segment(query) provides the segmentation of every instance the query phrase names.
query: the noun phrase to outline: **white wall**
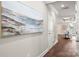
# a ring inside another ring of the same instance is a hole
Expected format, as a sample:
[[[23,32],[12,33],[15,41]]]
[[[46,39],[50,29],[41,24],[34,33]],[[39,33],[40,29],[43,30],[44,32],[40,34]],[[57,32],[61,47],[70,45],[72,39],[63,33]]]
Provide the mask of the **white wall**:
[[[77,41],[79,41],[79,1],[77,1],[75,7],[75,11],[76,11],[75,15],[76,25],[77,37]]]
[[[56,38],[56,16],[58,12],[57,11],[52,5],[53,4],[48,4],[48,33],[49,31],[48,37],[49,47],[53,46],[57,41]]]
[[[41,34],[33,34],[29,35],[31,34],[27,35],[17,36],[1,39],[0,40],[0,56],[11,56],[9,57],[14,56],[19,56],[17,57],[27,56],[39,56],[43,51],[47,49],[48,45],[48,40],[47,36],[48,38],[47,31],[47,11],[45,6],[43,2],[39,1],[41,2],[26,2],[26,4],[27,4],[33,8],[34,8],[38,11],[43,14],[43,16],[44,24],[43,22],[44,32]]]

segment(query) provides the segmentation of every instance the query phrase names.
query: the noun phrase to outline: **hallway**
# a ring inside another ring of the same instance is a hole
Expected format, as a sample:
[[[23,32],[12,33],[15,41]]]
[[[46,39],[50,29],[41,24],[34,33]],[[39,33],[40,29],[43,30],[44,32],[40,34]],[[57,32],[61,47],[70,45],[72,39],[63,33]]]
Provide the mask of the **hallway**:
[[[58,43],[57,43],[43,56],[46,57],[76,57],[78,52],[77,53],[76,46],[76,41],[73,37],[71,41],[71,39],[64,39],[64,35],[58,35]],[[79,43],[77,46],[78,47],[77,50],[79,47]],[[79,51],[79,50],[78,49],[78,51]]]
[[[10,2],[6,1],[1,1],[0,4],[0,36],[0,57],[76,57],[78,56],[79,58],[79,42],[77,42],[79,35],[79,2],[77,1],[38,1],[30,1],[27,2],[21,1]]]

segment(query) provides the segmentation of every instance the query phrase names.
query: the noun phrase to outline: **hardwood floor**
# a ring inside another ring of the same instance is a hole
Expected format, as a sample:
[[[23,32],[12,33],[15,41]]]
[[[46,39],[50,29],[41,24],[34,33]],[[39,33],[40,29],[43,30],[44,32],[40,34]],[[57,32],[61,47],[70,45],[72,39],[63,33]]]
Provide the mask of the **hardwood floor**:
[[[77,42],[77,55],[79,58],[79,42]]]
[[[76,40],[71,39],[73,40],[68,39],[64,39],[64,35],[58,35],[58,43],[49,50],[44,56],[45,57],[76,57],[77,50],[76,49]]]

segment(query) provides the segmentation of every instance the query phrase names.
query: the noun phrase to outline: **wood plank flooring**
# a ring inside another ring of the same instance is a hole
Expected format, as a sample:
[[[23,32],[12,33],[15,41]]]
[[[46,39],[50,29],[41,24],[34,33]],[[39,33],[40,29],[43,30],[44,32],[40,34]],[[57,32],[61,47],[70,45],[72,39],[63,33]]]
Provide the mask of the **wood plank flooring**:
[[[44,56],[45,57],[76,57],[77,50],[76,49],[76,40],[71,39],[73,40],[68,39],[64,39],[64,35],[58,35],[58,43],[53,46]]]

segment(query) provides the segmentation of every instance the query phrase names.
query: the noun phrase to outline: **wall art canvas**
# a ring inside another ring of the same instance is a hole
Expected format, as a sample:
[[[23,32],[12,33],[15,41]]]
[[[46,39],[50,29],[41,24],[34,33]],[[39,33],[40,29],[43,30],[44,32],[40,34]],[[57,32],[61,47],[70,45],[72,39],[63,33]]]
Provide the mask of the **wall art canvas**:
[[[31,15],[28,15],[28,16],[21,13],[22,11],[21,12],[17,12],[15,11],[16,9],[15,10],[11,10],[11,9],[9,6],[8,8],[3,5],[2,8],[1,20],[2,22],[1,21],[2,27],[1,25],[2,31],[2,35],[3,37],[8,36],[21,35],[25,35],[31,33],[29,34],[34,33],[42,33],[43,31],[43,20],[42,19],[40,20],[35,19],[29,16]],[[26,11],[28,10],[26,9],[25,9]],[[5,1],[5,3],[6,3],[6,2]],[[9,3],[10,3],[10,2],[9,1]],[[3,4],[4,4],[4,3],[3,2]],[[33,14],[33,13],[32,12],[32,14]]]

